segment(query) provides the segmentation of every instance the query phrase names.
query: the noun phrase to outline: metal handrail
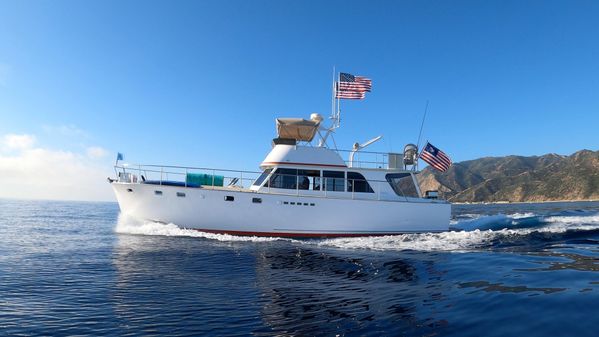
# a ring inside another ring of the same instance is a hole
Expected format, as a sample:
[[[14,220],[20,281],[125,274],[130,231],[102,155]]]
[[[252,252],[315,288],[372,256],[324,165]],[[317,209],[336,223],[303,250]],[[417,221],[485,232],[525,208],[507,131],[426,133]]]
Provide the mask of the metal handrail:
[[[134,166],[141,167],[147,167],[170,168],[184,169],[193,170],[206,170],[215,171],[232,172],[255,173],[260,174],[263,172],[257,171],[234,170],[228,169],[212,168],[200,167],[180,166],[166,165],[144,164],[131,164],[127,166],[121,165],[115,165],[115,167],[120,168],[130,169]]]
[[[389,163],[389,153],[366,151],[361,150],[356,152],[348,150],[336,150],[337,153],[343,158],[346,165],[356,168],[387,168]],[[344,156],[351,156],[352,153],[356,153],[352,160],[345,160]],[[361,156],[366,157],[364,161],[360,159]]]
[[[251,185],[262,172],[243,171],[239,170],[188,167],[167,165],[163,166],[157,165],[145,165],[137,164],[135,165],[115,165],[115,170],[118,171],[120,170],[125,173],[137,173],[140,177],[143,176],[143,179],[152,180],[150,175],[159,176],[156,179],[159,185],[163,185],[165,181],[169,181],[169,175],[177,177],[183,177],[181,183],[188,188],[188,183],[186,178],[188,173],[202,172],[200,171],[209,172],[212,176],[212,181],[210,185],[203,185],[206,187],[218,187],[215,183],[215,177],[220,174],[223,178],[223,186],[238,186],[243,187]],[[224,184],[228,179],[229,185]]]
[[[245,183],[248,182],[250,187],[262,172],[224,169],[218,169],[191,167],[176,166],[144,165],[139,164],[135,166],[131,165],[115,165],[115,170],[122,168],[123,172],[132,171],[138,172],[139,176],[142,176],[142,171],[147,177],[149,173],[160,173],[159,185],[163,185],[163,182],[168,181],[168,174],[185,177],[183,182],[185,187],[189,187],[186,178],[190,170],[207,171],[212,173],[212,184],[201,187],[215,189],[218,187],[229,187],[234,186],[245,188]],[[390,186],[388,181],[384,180],[351,179],[343,178],[333,178],[343,180],[343,190],[339,191],[332,191],[327,189],[326,179],[331,177],[327,177],[319,176],[320,180],[319,190],[299,189],[299,175],[277,174],[277,176],[295,177],[295,188],[285,188],[271,185],[272,176],[262,184],[268,188],[268,193],[301,196],[323,196],[331,199],[330,192],[351,192],[351,198],[361,200],[381,200],[381,182],[386,186]],[[366,182],[372,189],[376,183],[376,189],[371,192],[359,192],[355,191],[356,182]],[[235,173],[235,176],[227,175],[223,175],[223,182],[223,186],[215,186],[215,178],[219,172],[224,172]],[[393,194],[408,201],[408,196],[406,196],[400,188],[400,196],[391,187]],[[317,194],[301,194],[301,191],[305,191],[322,192]],[[286,190],[291,193],[281,193],[278,191],[273,191],[270,189]],[[247,174],[256,174],[255,178],[247,177]],[[332,198],[340,198],[340,195],[335,194]],[[398,200],[394,198],[388,199],[386,198],[382,200]],[[224,183],[228,178],[229,186]],[[177,172],[172,169],[178,169],[183,171]],[[351,181],[351,191],[348,189]],[[246,177],[242,176],[245,172]],[[230,184],[235,181],[234,185]],[[167,179],[163,179],[165,175]]]

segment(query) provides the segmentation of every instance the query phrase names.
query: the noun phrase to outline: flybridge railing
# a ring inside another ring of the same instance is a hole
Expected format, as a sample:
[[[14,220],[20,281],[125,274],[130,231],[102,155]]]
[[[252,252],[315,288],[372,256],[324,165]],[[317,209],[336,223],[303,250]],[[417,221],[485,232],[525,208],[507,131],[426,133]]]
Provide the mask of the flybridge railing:
[[[262,172],[207,168],[132,164],[122,164],[114,166],[119,182],[134,183],[142,183],[169,186],[192,187],[199,187],[211,189],[224,188],[241,188],[248,189],[258,178]],[[270,194],[321,197],[339,199],[383,200],[390,201],[411,201],[419,196],[409,196],[402,191],[393,193],[382,187],[390,184],[386,181],[327,177],[321,176],[315,177],[281,174],[275,174],[280,180],[273,180],[274,176],[269,174],[272,172],[264,172],[271,177],[263,183],[263,187]],[[199,174],[208,179],[202,184],[189,183],[188,174]],[[306,186],[300,178],[312,178]]]
[[[185,187],[191,187],[197,185],[201,185],[205,187],[226,187],[249,188],[252,184],[259,176],[262,172],[196,167],[168,166],[160,165],[125,164],[115,165],[115,171],[120,181],[127,182],[142,182],[159,185],[177,185]],[[199,177],[203,178],[204,184],[193,183],[190,179]]]
[[[348,167],[361,168],[366,168],[389,169],[389,161],[390,153],[377,152],[365,151],[359,151],[355,152],[353,156],[353,161],[351,158],[352,150],[343,150],[337,149],[336,151],[343,159]],[[395,155],[402,156],[402,154],[392,153],[391,152],[391,156]]]

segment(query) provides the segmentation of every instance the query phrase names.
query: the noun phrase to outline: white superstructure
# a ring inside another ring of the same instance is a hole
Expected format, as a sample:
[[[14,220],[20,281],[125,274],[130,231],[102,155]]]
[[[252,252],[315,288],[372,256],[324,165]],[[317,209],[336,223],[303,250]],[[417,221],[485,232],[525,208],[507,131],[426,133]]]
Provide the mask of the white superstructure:
[[[311,142],[319,130],[322,118],[318,115],[309,120],[293,119],[277,119],[278,138],[273,141],[273,148],[260,165],[262,172],[249,172],[200,168],[144,165],[116,165],[117,180],[110,179],[122,212],[140,219],[176,224],[181,227],[210,232],[246,235],[310,237],[380,235],[419,232],[444,231],[448,229],[451,207],[446,201],[425,197],[419,189],[415,178],[417,161],[413,147],[408,147],[406,154],[364,152],[360,151],[365,145],[355,144],[353,150],[346,153],[323,146],[312,146]],[[326,143],[326,135],[319,140],[321,145]],[[341,155],[347,155],[348,161],[344,161]]]

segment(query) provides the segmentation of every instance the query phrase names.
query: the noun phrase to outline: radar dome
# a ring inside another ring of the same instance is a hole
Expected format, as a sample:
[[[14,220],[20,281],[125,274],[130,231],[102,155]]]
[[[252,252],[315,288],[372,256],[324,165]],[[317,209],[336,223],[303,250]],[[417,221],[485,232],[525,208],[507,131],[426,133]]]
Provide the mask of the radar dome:
[[[323,116],[318,113],[313,113],[310,115],[310,119],[315,122],[319,123],[323,121]]]
[[[404,156],[403,161],[404,159],[404,165],[414,165],[417,163],[418,157],[418,149],[416,145],[412,144],[407,144],[404,148]]]

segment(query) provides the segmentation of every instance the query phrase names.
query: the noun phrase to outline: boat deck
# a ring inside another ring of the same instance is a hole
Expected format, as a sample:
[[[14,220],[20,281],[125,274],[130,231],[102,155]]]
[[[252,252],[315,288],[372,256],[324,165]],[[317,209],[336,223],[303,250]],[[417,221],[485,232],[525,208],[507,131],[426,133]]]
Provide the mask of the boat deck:
[[[191,188],[205,189],[216,190],[231,191],[254,192],[247,188],[238,185],[220,186],[203,185],[195,184],[188,184],[185,182],[180,181],[162,180],[164,181],[156,180],[148,180],[140,182],[142,184],[146,184],[164,186],[169,186]]]

